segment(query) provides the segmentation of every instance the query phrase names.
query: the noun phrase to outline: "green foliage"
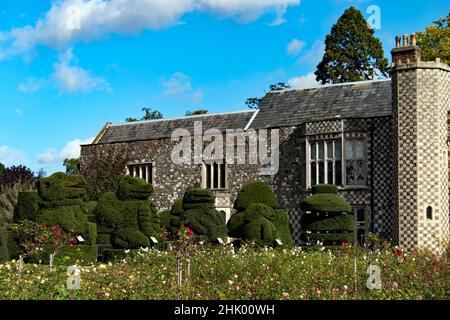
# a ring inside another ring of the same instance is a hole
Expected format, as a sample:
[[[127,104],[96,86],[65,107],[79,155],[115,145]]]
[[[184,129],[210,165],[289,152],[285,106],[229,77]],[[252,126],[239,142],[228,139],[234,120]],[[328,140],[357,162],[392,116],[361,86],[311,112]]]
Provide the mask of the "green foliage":
[[[121,211],[121,205],[115,194],[116,193],[109,192],[104,194],[99,198],[98,205],[96,210],[96,214],[97,222],[99,225],[99,229],[103,232],[112,232],[115,230],[126,226],[124,217]]]
[[[290,234],[289,224],[283,215],[281,210],[275,210],[272,208],[263,204],[251,203],[245,211],[233,215],[227,224],[229,236],[235,238],[254,241],[258,246],[272,246],[279,235],[284,245],[288,246],[292,243]],[[274,223],[279,226],[279,230],[276,229]],[[283,225],[283,223],[287,223],[287,225]]]
[[[171,214],[171,211],[167,210],[159,213],[160,221],[160,226],[164,228],[168,231],[170,239],[174,239],[177,234],[179,229],[181,226],[181,220],[180,216]]]
[[[338,195],[334,194],[328,194],[321,193],[317,194],[314,194],[303,200],[300,205],[302,210],[306,211],[317,212],[326,212],[335,213],[348,212],[352,212],[351,206],[342,198]]]
[[[97,243],[100,244],[111,244],[111,234],[109,233],[98,233],[97,236]]]
[[[154,120],[163,119],[163,114],[157,110],[152,111],[152,109],[150,108],[145,108],[147,107],[141,109],[146,114],[139,120]],[[128,117],[127,119],[126,117],[126,122],[133,122],[140,121],[136,118]]]
[[[125,176],[120,179],[117,194],[119,200],[147,200],[153,191],[153,186],[145,181],[145,180],[129,176]]]
[[[123,259],[128,255],[126,254],[124,249],[104,249],[103,252],[103,261],[106,262],[119,261]]]
[[[273,224],[276,230],[276,239],[282,240],[281,241],[283,245],[283,246],[290,247],[292,246],[292,239],[291,226],[290,226],[288,214],[284,210],[278,209],[279,210],[274,210],[274,213],[271,220],[270,220]]]
[[[40,205],[41,209],[53,209],[70,206],[83,206],[83,201],[80,199],[65,199],[61,200],[43,201],[40,201]]]
[[[74,246],[64,246],[57,254],[54,259],[54,265],[58,266],[81,265],[88,265],[97,261],[98,251],[98,247],[95,245],[78,245]],[[30,255],[28,262],[31,263],[36,263],[49,264],[49,257],[52,252],[50,246],[43,246],[41,250]]]
[[[116,247],[124,249],[130,248],[131,249],[137,249],[141,247],[150,247],[150,241],[148,237],[143,233],[137,229],[129,228],[118,230],[115,234],[114,238],[113,243]]]
[[[7,230],[6,235],[7,246],[10,260],[11,259],[18,259],[20,255],[24,254],[23,253],[23,248],[19,245],[20,241],[19,235],[15,232],[12,230]]]
[[[203,235],[207,236],[210,240],[214,241],[218,238],[226,239],[227,229],[225,223],[220,215],[217,210],[216,210],[207,204],[205,205],[198,205],[196,208],[188,210],[184,212],[183,216],[186,220],[186,224],[193,230],[196,235]]]
[[[38,183],[38,189],[39,195],[43,201],[56,201],[70,199],[81,199],[87,196],[86,187],[86,180],[81,176],[75,176],[69,175],[62,173],[55,173],[49,177],[40,179]]]
[[[208,110],[202,109],[196,109],[198,110],[191,111],[187,111],[185,115],[187,116],[200,115],[207,114],[208,112]]]
[[[138,217],[139,229],[148,237],[158,237],[160,232],[160,218],[155,206],[153,202],[149,201],[145,201],[140,207],[138,213]]]
[[[79,175],[80,171],[80,159],[78,158],[74,159],[70,159],[66,158],[67,159],[64,159],[63,165],[66,169],[66,173],[72,175]]]
[[[22,220],[26,220],[35,221],[37,213],[39,209],[39,204],[40,200],[39,196],[37,192],[20,192],[18,198],[14,219],[17,221]]]
[[[312,186],[312,193],[315,194],[338,194],[338,187],[334,185],[322,184],[318,184],[320,185],[316,185]]]
[[[450,13],[444,18],[439,18],[438,20],[434,21],[434,25],[428,26],[425,32],[417,32],[417,43],[421,48],[421,59],[424,61],[433,61],[437,58],[440,58],[442,62],[450,64]]]
[[[4,164],[0,163],[0,175],[2,175],[6,170],[6,168]]]
[[[331,33],[326,36],[325,45],[325,53],[323,59],[319,64],[315,73],[317,81],[319,81],[323,84],[352,82],[366,80],[373,80],[380,71],[384,76],[388,76],[388,60],[384,57],[384,53],[381,41],[374,36],[375,31],[369,27],[367,22],[362,13],[354,7],[349,7],[343,14],[332,28]]]
[[[242,211],[247,209],[250,204],[255,203],[263,204],[275,209],[280,208],[278,201],[275,195],[270,187],[267,183],[260,181],[256,181],[246,184],[238,195],[236,200],[234,206],[238,211]]]
[[[2,263],[8,260],[9,258],[8,244],[7,237],[7,232],[6,227],[0,222],[0,263]]]
[[[199,187],[193,186],[195,187],[188,187],[183,197],[183,209],[186,210],[194,209],[198,207],[202,207],[207,206],[214,207],[215,199],[214,195],[212,194],[211,190],[207,189],[203,189]]]
[[[171,208],[170,212],[172,215],[179,216],[184,212],[183,207],[183,197],[180,197],[175,200]]]
[[[355,236],[353,232],[349,233],[313,233],[309,234],[307,233],[302,233],[300,238],[303,241],[310,244],[315,244],[318,242],[322,243],[325,245],[335,244],[339,244],[343,242],[350,243],[354,241]]]
[[[303,214],[301,221],[302,230],[306,231],[317,232],[354,232],[355,224],[355,220],[353,215],[349,214],[326,215],[320,214]]]

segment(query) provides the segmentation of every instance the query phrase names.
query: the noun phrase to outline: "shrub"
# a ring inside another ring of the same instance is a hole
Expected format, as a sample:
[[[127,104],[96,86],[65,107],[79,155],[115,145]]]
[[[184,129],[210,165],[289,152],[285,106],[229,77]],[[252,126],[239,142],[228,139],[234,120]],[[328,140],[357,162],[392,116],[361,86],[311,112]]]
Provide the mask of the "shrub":
[[[186,224],[193,230],[196,235],[203,235],[207,236],[211,240],[215,240],[218,238],[226,239],[227,231],[226,225],[218,212],[213,208],[208,205],[199,206],[194,209],[189,210],[184,212],[183,217],[187,218],[186,219]]]
[[[18,198],[14,219],[17,221],[22,220],[26,220],[35,221],[37,213],[39,209],[39,204],[40,200],[39,196],[37,192],[20,192]]]
[[[255,242],[259,246],[272,246],[276,238],[276,230],[273,224],[268,220],[264,218],[259,218],[248,223],[243,226],[242,232],[246,240],[250,240]]]
[[[318,212],[343,213],[341,212],[352,212],[352,207],[343,199],[339,195],[333,194],[328,194],[320,193],[318,194],[314,194],[305,199],[301,203],[301,209],[305,211]]]
[[[205,205],[210,207],[214,207],[215,199],[214,195],[212,194],[211,190],[207,189],[203,189],[198,187],[188,187],[183,197],[183,210],[187,210],[194,209],[198,207],[204,207]]]
[[[318,184],[320,185],[316,185],[312,186],[312,193],[315,194],[338,194],[338,187],[334,185],[324,184]]]
[[[280,239],[283,245],[283,246],[290,247],[292,246],[292,237],[288,214],[284,210],[278,209],[279,210],[274,210],[273,218],[270,220],[273,224],[276,230],[277,239]]]
[[[82,206],[84,202],[80,199],[65,199],[63,200],[58,200],[44,201],[40,201],[40,205],[41,209],[54,209],[63,207],[74,206]]]
[[[87,196],[86,186],[86,182],[83,176],[74,176],[59,172],[54,174],[47,178],[41,178],[38,183],[38,188],[39,196],[45,201],[53,201],[69,199],[81,199]]]
[[[260,181],[254,181],[246,184],[242,190],[238,195],[234,205],[235,209],[239,211],[243,211],[247,209],[250,204],[255,203],[263,204],[275,209],[280,208],[278,201],[275,195],[272,190],[267,183]]]
[[[109,233],[98,233],[97,236],[97,243],[100,244],[111,244],[111,234]]]
[[[7,241],[7,232],[6,227],[2,225],[1,220],[0,223],[0,263],[2,263],[8,260],[9,259],[9,255]]]
[[[340,244],[344,242],[348,243],[352,243],[354,240],[355,236],[353,232],[351,233],[335,233],[337,234],[329,233],[302,233],[301,236],[301,240],[313,245],[317,243],[318,242],[322,243],[325,245],[335,245]]]
[[[302,230],[316,232],[354,232],[355,221],[354,216],[349,214],[342,214],[332,215],[326,216],[318,214],[303,214],[301,221]]]
[[[181,220],[179,216],[171,214],[171,211],[167,210],[159,213],[160,222],[160,226],[164,228],[168,231],[169,235],[169,238],[173,239],[177,234],[179,229],[181,226]]]
[[[138,219],[139,229],[148,237],[158,237],[160,232],[160,219],[159,215],[156,210],[154,203],[150,201],[145,201],[147,202],[142,203],[139,209],[138,214]]]
[[[15,232],[11,230],[7,230],[6,235],[7,246],[9,255],[9,259],[18,259],[20,255],[22,255],[24,250],[23,249],[19,244],[20,240],[19,239],[19,235]]]
[[[142,179],[136,178],[129,176],[125,176],[120,179],[117,194],[119,200],[147,200],[153,191],[153,186]]]
[[[124,249],[128,248],[133,249],[137,249],[141,247],[150,247],[150,240],[146,237],[144,233],[136,229],[129,228],[125,228],[125,229],[117,231],[115,235],[113,243],[119,248],[123,248]]]
[[[183,207],[183,197],[180,197],[175,200],[171,208],[170,212],[172,215],[179,216],[184,212]]]
[[[127,254],[124,249],[104,249],[103,252],[103,261],[106,262],[110,262],[117,261],[121,260],[127,256]]]
[[[111,232],[122,227],[125,227],[125,223],[123,215],[121,212],[121,205],[114,193],[109,192],[102,195],[99,199],[98,204],[96,210],[96,214],[97,222],[99,225],[99,230],[102,232]]]
[[[98,251],[98,247],[95,245],[78,245],[74,246],[64,246],[54,258],[54,265],[72,265],[76,264],[87,265],[93,263],[97,261]],[[28,263],[38,263],[49,264],[49,257],[52,251],[50,246],[44,246],[41,251],[34,253],[29,256]]]

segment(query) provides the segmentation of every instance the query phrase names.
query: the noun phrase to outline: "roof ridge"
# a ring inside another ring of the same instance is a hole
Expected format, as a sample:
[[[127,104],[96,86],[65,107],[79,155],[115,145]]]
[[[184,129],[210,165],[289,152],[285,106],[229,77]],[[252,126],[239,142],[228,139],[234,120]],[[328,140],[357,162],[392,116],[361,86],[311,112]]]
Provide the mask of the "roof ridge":
[[[303,88],[289,88],[281,90],[271,91],[267,92],[270,94],[271,93],[279,93],[293,91],[299,91],[313,89],[320,89],[324,88],[333,87],[346,86],[363,84],[376,83],[392,81],[390,78],[386,79],[369,80],[361,81],[349,82],[345,83],[331,84],[322,85],[318,84],[319,85]]]
[[[154,123],[168,121],[179,120],[183,119],[200,118],[215,116],[225,115],[229,114],[250,113],[250,112],[254,114],[255,110],[242,110],[238,111],[221,112],[215,113],[210,113],[198,115],[184,116],[177,117],[164,119],[149,120],[145,120],[129,122],[112,124],[111,123],[110,127],[131,125],[149,123]]]

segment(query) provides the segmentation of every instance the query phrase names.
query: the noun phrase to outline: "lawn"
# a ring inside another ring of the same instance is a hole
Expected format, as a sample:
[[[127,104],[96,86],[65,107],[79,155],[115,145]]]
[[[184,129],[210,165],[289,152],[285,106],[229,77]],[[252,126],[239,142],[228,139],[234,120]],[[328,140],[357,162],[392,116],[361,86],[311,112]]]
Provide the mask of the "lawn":
[[[177,262],[175,250],[161,251],[150,249],[142,249],[132,252],[121,260],[111,263],[97,263],[81,267],[80,290],[67,290],[67,266],[55,266],[52,272],[48,272],[48,266],[39,264],[24,264],[23,271],[19,274],[19,262],[14,260],[0,265],[0,299],[204,299],[411,299],[450,299],[450,271],[448,261],[444,258],[439,258],[430,253],[418,252],[405,253],[396,248],[387,248],[368,250],[357,247],[345,246],[329,251],[328,249],[309,251],[297,247],[292,249],[260,249],[245,247],[235,250],[229,246],[211,246],[194,245],[189,278],[186,273],[186,260],[183,264],[184,270],[182,288],[177,288]],[[377,265],[380,269],[381,289],[368,289],[366,285],[369,277],[367,271],[369,264]]]

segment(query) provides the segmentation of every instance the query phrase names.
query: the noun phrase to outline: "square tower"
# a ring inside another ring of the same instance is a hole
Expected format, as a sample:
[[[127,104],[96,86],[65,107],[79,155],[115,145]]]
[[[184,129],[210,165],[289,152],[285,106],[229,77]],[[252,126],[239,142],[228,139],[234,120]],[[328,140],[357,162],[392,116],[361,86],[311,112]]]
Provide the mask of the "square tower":
[[[436,253],[440,253],[448,246],[449,236],[449,189],[448,182],[449,178],[448,163],[448,131],[447,116],[450,109],[450,67],[438,60],[431,62],[421,61],[420,47],[416,46],[416,35],[403,35],[403,46],[398,36],[396,46],[392,51],[392,79],[393,111],[394,149],[394,184],[396,240],[400,247],[408,250],[415,249],[429,249]]]

